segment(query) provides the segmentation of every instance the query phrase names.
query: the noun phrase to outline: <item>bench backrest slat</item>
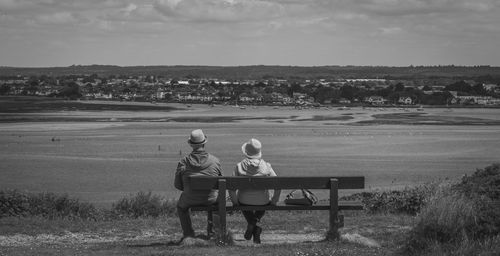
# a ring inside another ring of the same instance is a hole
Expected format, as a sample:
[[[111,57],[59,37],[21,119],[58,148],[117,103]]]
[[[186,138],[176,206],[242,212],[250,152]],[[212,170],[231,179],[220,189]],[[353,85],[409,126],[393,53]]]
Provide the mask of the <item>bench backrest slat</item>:
[[[226,180],[226,186],[228,190],[243,189],[330,189],[330,179],[338,179],[338,189],[363,189],[365,181],[363,176],[327,177],[313,177],[309,176],[305,177],[296,176],[290,177],[285,176],[273,177],[245,177],[223,176],[216,177],[202,176],[195,176],[191,177],[191,189],[218,189],[218,179],[222,178]]]

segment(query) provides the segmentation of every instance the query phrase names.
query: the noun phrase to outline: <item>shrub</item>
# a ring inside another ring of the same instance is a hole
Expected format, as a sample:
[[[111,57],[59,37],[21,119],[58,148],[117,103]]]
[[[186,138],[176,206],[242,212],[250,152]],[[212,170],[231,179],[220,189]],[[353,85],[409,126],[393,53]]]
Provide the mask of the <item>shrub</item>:
[[[477,169],[475,173],[470,176],[464,176],[461,182],[452,188],[466,195],[479,196],[485,196],[493,200],[500,200],[500,164],[494,164],[483,169]]]
[[[29,212],[29,208],[28,195],[14,190],[9,190],[5,191],[0,191],[0,217],[17,216],[21,216],[25,215]]]
[[[467,241],[459,245],[456,249],[452,249],[449,254],[457,256],[480,255],[485,255],[483,256],[491,255],[491,256],[500,254],[500,236],[495,236],[493,237],[488,237],[483,240],[475,241]]]
[[[422,208],[437,188],[437,184],[427,184],[414,187],[408,187],[399,191],[384,191],[364,192],[341,198],[341,200],[361,200],[365,208],[368,213],[382,213],[405,214],[416,215]]]
[[[477,225],[477,220],[478,214],[475,202],[457,193],[449,195],[441,195],[432,200],[422,211],[418,217],[417,224],[413,229],[411,233],[411,237],[409,243],[411,251],[418,252],[426,249],[435,242],[440,243],[457,243],[461,241],[467,240],[472,237],[473,231]]]
[[[154,195],[150,192],[146,193],[141,191],[136,194],[121,199],[116,203],[113,204],[112,208],[112,212],[116,213],[119,217],[130,217],[134,218],[143,217],[157,217],[161,215],[165,215],[172,216],[176,211],[176,202],[173,200],[165,200],[161,197],[157,195]]]
[[[99,213],[95,206],[90,203],[85,202],[81,202],[77,199],[71,198],[66,194],[60,195],[56,195],[52,193],[38,193],[40,194],[31,195],[28,200],[30,206],[29,211],[31,215],[39,215],[50,218],[63,217],[87,219],[95,219],[99,217]]]
[[[74,199],[65,194],[61,195],[57,195],[52,193],[40,193],[36,194],[28,193],[23,193],[16,190],[9,190],[5,191],[0,191],[0,217],[17,216],[40,216],[48,218],[70,218],[93,219],[97,219],[101,214],[91,203],[81,202],[77,199]]]
[[[18,217],[40,216],[48,219],[61,218],[95,220],[108,220],[123,217],[130,217],[134,218],[143,217],[157,217],[161,215],[172,216],[176,214],[176,200],[166,200],[159,196],[151,193],[139,192],[135,195],[126,197],[113,204],[111,210],[105,209],[97,209],[93,204],[85,202],[81,202],[77,199],[71,198],[67,194],[59,195],[52,193],[26,193],[15,190],[8,190],[4,191],[0,191],[0,218],[13,216]]]
[[[420,255],[424,250],[429,254],[441,252],[443,254],[457,254],[458,248],[472,252],[468,255],[475,255],[482,251],[473,251],[483,249],[489,251],[494,250],[499,246],[490,246],[488,241],[497,241],[500,234],[500,204],[498,194],[500,188],[499,165],[495,164],[478,170],[471,176],[465,176],[460,183],[450,186],[449,189],[440,191],[433,196],[422,210],[417,219],[416,224],[410,233],[404,249],[407,254]]]
[[[494,164],[483,169],[477,169],[475,173],[470,176],[464,176],[459,184],[453,186],[452,189],[477,202],[478,218],[478,225],[475,236],[479,237],[499,235],[500,233],[500,164]]]

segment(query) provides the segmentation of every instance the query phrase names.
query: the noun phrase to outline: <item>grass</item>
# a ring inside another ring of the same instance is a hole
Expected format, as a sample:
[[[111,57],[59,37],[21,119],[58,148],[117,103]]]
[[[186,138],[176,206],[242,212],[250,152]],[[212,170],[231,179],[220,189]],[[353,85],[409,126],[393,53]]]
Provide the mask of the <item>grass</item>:
[[[292,255],[303,256],[340,255],[387,255],[385,251],[376,249],[367,249],[359,248],[355,245],[342,243],[316,243],[297,245],[286,245],[288,244],[253,247],[242,247],[238,246],[228,247],[183,247],[177,248],[164,244],[159,243],[143,246],[141,245],[137,246],[131,245],[123,247],[115,245],[101,245],[97,247],[76,248],[31,248],[23,251],[5,250],[6,254],[13,256],[18,255],[100,255],[106,256],[109,255],[152,255],[156,256],[179,255],[240,255],[245,256],[261,255],[288,256]]]
[[[500,230],[500,181],[500,164],[494,164],[483,169],[478,169],[473,175],[464,177],[460,183],[441,188],[433,196],[419,214],[414,227],[410,233],[403,251],[410,255],[422,255],[423,252],[429,255],[439,255],[440,253],[452,255],[477,255],[482,254],[488,256],[490,251],[494,251],[496,256],[500,251],[500,246],[495,242],[499,240]],[[466,250],[469,254],[463,254]]]
[[[372,248],[345,241],[327,242],[315,242],[307,239],[307,234],[314,233],[321,235],[326,233],[328,225],[328,211],[278,212],[268,212],[261,223],[264,230],[264,236],[281,236],[288,234],[302,235],[306,237],[297,243],[289,244],[284,240],[279,244],[267,244],[256,246],[239,241],[236,245],[222,247],[214,246],[179,246],[176,242],[181,238],[180,227],[177,217],[171,212],[166,211],[157,215],[164,206],[172,207],[173,203],[150,193],[139,192],[135,195],[131,195],[115,203],[110,212],[117,212],[121,210],[123,214],[107,215],[113,218],[67,218],[61,217],[49,218],[45,215],[19,215],[0,218],[0,242],[4,236],[4,243],[11,243],[6,246],[0,246],[0,255],[24,255],[28,254],[47,255],[69,255],[80,254],[103,255],[219,255],[253,255],[257,253],[264,255],[329,255],[336,253],[343,255],[386,255],[393,252],[401,242],[401,237],[411,225],[413,217],[405,215],[375,215],[362,212],[346,212],[344,233],[357,234],[374,239],[381,244],[382,248]],[[244,219],[240,213],[234,213],[228,216],[228,226],[233,233],[238,234],[242,233],[246,226]],[[193,225],[199,234],[204,233],[206,220],[205,213],[195,213],[193,219]],[[10,195],[30,197],[16,191]],[[60,201],[71,200],[62,195]],[[136,211],[148,208],[152,211]],[[45,198],[58,198],[54,195]]]
[[[180,239],[180,227],[176,217],[142,218],[133,219],[129,218],[109,221],[92,221],[88,220],[70,221],[51,220],[43,218],[22,218],[12,217],[0,219],[0,236],[20,234],[25,234],[35,237],[44,234],[54,234],[60,241],[54,238],[46,243],[32,243],[26,246],[0,247],[0,256],[3,251],[7,255],[23,255],[36,253],[38,255],[73,255],[77,254],[92,255],[253,255],[257,254],[262,255],[330,255],[335,252],[341,255],[386,255],[392,253],[412,222],[413,217],[400,215],[367,215],[363,213],[346,213],[346,227],[342,232],[349,233],[355,233],[372,238],[381,243],[382,248],[372,248],[344,241],[328,242],[313,242],[306,239],[302,242],[291,244],[282,243],[278,244],[266,244],[255,246],[251,243],[240,241],[235,245],[222,247],[212,246],[180,246],[174,243]],[[327,212],[319,211],[312,212],[270,212],[263,218],[264,236],[274,233],[301,234],[317,231],[324,232],[328,224]],[[235,214],[228,217],[228,227],[236,234],[242,233],[245,227],[244,218],[239,214]],[[193,223],[198,233],[204,232],[206,215],[202,214],[196,214],[193,219]],[[91,236],[100,238],[101,242],[84,242]],[[84,237],[78,241],[70,237]]]
[[[117,203],[113,204],[112,208],[112,212],[121,216],[136,218],[140,217],[145,216],[157,217],[161,215],[173,216],[176,211],[176,200],[166,200],[161,197],[157,195],[154,195],[150,192],[146,193],[141,191],[135,195],[131,195],[127,197],[120,199]]]
[[[4,215],[0,219],[0,255],[24,255],[28,254],[47,255],[69,255],[80,254],[103,255],[270,255],[498,255],[500,251],[500,165],[496,164],[477,170],[473,175],[463,177],[462,181],[455,184],[427,185],[398,191],[362,193],[352,197],[363,197],[369,208],[363,212],[345,212],[345,227],[341,229],[344,239],[336,241],[318,241],[328,230],[328,211],[313,211],[267,212],[260,225],[264,228],[263,236],[264,244],[256,246],[242,239],[241,234],[247,227],[241,214],[236,213],[228,215],[228,226],[231,233],[236,234],[234,244],[220,247],[208,242],[189,244],[178,243],[181,236],[179,224],[174,212],[175,201],[164,199],[151,193],[140,192],[120,200],[105,214],[106,218],[89,218],[73,209],[93,209],[84,204],[67,197],[48,194],[29,195],[16,192],[0,194],[2,205],[16,206],[11,202],[18,202],[32,214]],[[206,217],[202,212],[193,215],[193,225],[199,234],[205,233]],[[346,240],[346,235],[370,238],[381,246],[373,246]],[[300,238],[293,243],[287,243],[294,235]],[[58,209],[47,214],[45,210],[51,207]],[[30,201],[32,206],[37,211],[30,211]]]

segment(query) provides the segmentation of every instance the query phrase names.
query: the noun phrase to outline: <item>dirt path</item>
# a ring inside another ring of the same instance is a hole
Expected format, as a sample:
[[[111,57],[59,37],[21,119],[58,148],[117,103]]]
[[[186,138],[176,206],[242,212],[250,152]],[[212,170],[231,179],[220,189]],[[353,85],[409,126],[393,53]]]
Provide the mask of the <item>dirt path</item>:
[[[76,245],[106,243],[125,243],[151,241],[176,241],[180,240],[180,234],[167,234],[157,230],[145,230],[138,234],[117,234],[112,231],[101,233],[80,233],[66,232],[63,234],[49,234],[29,235],[19,234],[7,236],[0,236],[0,247],[23,247],[32,246],[55,245]],[[284,231],[271,231],[262,235],[263,244],[295,243],[307,241],[319,241],[325,238],[320,232],[312,233],[290,234]],[[246,241],[242,235],[242,231],[233,231],[235,244],[240,245],[251,244],[251,241]],[[196,241],[196,243],[210,243],[204,239],[203,241]]]
[[[117,233],[110,229],[109,231],[97,233],[74,233],[68,231],[62,234],[47,234],[29,235],[19,234],[7,236],[0,236],[0,248],[5,247],[62,246],[66,247],[91,245],[107,243],[122,244],[145,244],[158,242],[175,244],[180,238],[180,234],[167,234],[159,230],[144,230],[139,233]],[[317,242],[325,239],[325,230],[302,232],[304,233],[292,233],[282,230],[274,230],[261,234],[262,244],[291,244],[305,242]],[[377,242],[372,239],[360,236],[359,234],[342,234],[342,239],[357,243],[365,244],[367,246],[379,246]],[[232,230],[234,244],[240,246],[255,246],[252,241],[248,241],[243,238],[243,230]],[[210,246],[214,242],[205,240],[201,239],[192,239],[184,243],[177,244],[180,246]]]

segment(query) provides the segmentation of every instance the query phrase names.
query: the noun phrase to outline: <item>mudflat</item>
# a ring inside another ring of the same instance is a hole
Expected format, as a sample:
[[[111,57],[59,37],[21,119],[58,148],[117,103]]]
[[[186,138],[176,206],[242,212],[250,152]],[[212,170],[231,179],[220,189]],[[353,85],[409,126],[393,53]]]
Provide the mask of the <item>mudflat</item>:
[[[101,205],[108,205],[122,197],[140,191],[152,191],[168,198],[178,197],[178,193],[173,187],[172,180],[177,161],[188,152],[187,137],[191,129],[202,128],[208,136],[207,150],[220,158],[226,175],[230,175],[235,165],[242,157],[241,144],[253,137],[262,141],[264,159],[271,163],[279,175],[366,175],[367,189],[386,189],[446,179],[455,179],[500,160],[500,109],[428,108],[423,111],[395,108],[355,108],[344,110],[329,108],[297,110],[292,107],[248,106],[244,107],[171,104],[164,104],[165,109],[145,110],[93,110],[83,109],[30,112],[0,112],[0,187],[38,192],[45,191],[68,194]],[[81,104],[104,104],[101,102],[84,102]],[[155,104],[148,103],[134,104],[139,106]]]

